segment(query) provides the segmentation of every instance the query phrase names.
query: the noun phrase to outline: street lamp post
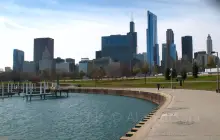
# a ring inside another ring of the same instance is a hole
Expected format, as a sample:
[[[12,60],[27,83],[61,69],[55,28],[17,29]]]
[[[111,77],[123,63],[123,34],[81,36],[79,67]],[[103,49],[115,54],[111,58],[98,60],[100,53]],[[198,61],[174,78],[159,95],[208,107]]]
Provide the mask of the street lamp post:
[[[214,52],[210,52],[213,54],[216,53],[217,55],[217,60],[218,58],[217,65],[216,64],[217,67],[217,87],[216,92],[219,93],[219,64],[218,66],[219,61],[218,52],[212,51]]]
[[[170,72],[171,82],[171,89],[173,89],[172,80],[172,73],[173,69],[171,68],[170,70],[171,74]]]

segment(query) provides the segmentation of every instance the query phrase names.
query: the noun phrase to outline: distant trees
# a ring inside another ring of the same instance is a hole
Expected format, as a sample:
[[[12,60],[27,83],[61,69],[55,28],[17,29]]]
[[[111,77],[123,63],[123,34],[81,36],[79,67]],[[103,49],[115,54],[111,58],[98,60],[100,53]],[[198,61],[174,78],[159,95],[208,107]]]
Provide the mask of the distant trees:
[[[166,80],[170,80],[170,69],[168,68],[166,68],[165,73],[164,75]]]
[[[135,65],[132,70],[132,74],[134,77],[134,79],[136,75],[141,72],[140,66],[139,68],[138,65]]]
[[[183,80],[183,81],[187,79],[187,73],[185,69],[182,69],[181,72],[181,76]]]
[[[157,65],[156,64],[153,68],[153,70],[154,74],[158,74],[159,72],[159,66]]]
[[[82,79],[86,74],[82,71],[80,71],[79,74],[80,79]]]
[[[104,68],[100,67],[101,68],[94,68],[91,73],[91,77],[94,81],[95,79],[95,87],[96,85],[97,81],[103,78],[105,75],[106,74]]]
[[[193,68],[192,66],[193,72],[193,76],[194,78],[198,78],[198,71],[199,69],[196,63],[193,63]]]
[[[142,72],[145,76],[145,83],[146,85],[146,80],[147,74],[149,71],[149,65],[146,63],[144,63],[141,69]]]
[[[213,56],[209,56],[208,58],[208,62],[207,67],[211,69],[211,68],[215,68],[216,66],[214,59],[214,57]]]
[[[172,78],[176,78],[177,76],[177,72],[175,68],[173,68],[172,71],[172,76],[171,74]]]

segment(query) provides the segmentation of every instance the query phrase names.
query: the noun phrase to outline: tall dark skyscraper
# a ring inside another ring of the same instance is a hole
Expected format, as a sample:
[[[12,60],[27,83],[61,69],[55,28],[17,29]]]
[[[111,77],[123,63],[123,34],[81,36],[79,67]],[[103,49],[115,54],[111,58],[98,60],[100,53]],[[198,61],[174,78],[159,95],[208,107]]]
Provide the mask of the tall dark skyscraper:
[[[54,39],[50,38],[35,38],[34,41],[34,62],[38,63],[41,59],[42,61],[43,51],[44,53],[46,46],[47,48],[48,49],[50,58],[48,59],[52,60],[54,57]]]
[[[129,32],[125,35],[117,35],[103,36],[102,39],[102,45],[101,56],[104,57],[109,57],[116,61],[119,61],[127,65],[131,65],[131,62],[133,58],[133,55],[137,53],[137,32],[135,32],[135,25],[133,21],[131,21],[130,24],[130,32]]]
[[[133,19],[130,23],[130,27],[129,25],[130,29],[130,31],[131,32],[127,33],[128,39],[130,43],[130,48],[132,49],[132,53],[135,54],[137,54],[137,32],[135,32],[135,22],[134,24]]]
[[[172,64],[171,53],[171,45],[174,44],[174,34],[172,29],[167,29],[166,34],[166,57],[165,68],[171,68],[172,67],[171,62]]]
[[[157,43],[158,45],[157,36],[157,16],[149,11],[147,12],[148,26],[148,27],[146,31],[147,31],[147,61],[149,65],[150,70],[152,70],[152,66],[154,65],[154,48]]]
[[[160,66],[159,65],[160,62],[158,61],[160,61],[159,58],[160,60],[159,55],[159,44],[155,44],[154,49],[154,65]]]
[[[22,72],[23,70],[24,56],[24,51],[18,50],[19,49],[14,49],[13,52],[13,71],[18,72]]]
[[[192,40],[192,36],[185,36],[183,37],[182,38],[182,57],[184,60],[188,60],[190,62],[194,61],[193,60],[193,47]]]

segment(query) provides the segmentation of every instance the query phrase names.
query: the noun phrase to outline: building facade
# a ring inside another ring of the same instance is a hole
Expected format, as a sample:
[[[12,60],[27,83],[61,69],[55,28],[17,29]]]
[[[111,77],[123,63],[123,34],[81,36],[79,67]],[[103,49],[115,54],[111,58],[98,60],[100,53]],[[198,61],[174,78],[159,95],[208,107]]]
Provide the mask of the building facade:
[[[155,44],[154,49],[154,65],[155,65],[159,66],[160,64],[159,50],[159,45],[157,44]]]
[[[23,68],[23,72],[28,73],[35,73],[36,67],[36,65],[34,61],[24,61]]]
[[[164,68],[165,67],[166,59],[166,43],[163,43],[162,46],[162,59],[161,64]]]
[[[135,55],[134,54],[134,58],[138,60],[142,63],[148,62],[147,61],[147,57],[146,52],[142,53],[139,53]]]
[[[198,59],[196,58],[200,55],[206,55],[206,51],[197,51],[199,52],[195,52],[194,55],[194,59]]]
[[[57,63],[64,63],[65,61],[65,60],[59,57],[58,57],[53,60]]]
[[[113,63],[112,59],[109,57],[101,57],[103,58],[95,59],[93,61],[93,69],[97,69],[95,68],[99,69],[97,68],[103,68],[106,72],[107,70],[107,66],[111,64],[112,63]]]
[[[70,72],[74,72],[74,67],[73,63],[64,62],[62,63],[56,63],[56,71],[59,72],[66,72],[66,73]]]
[[[171,44],[174,44],[174,34],[172,29],[167,29],[166,34],[166,55],[165,68],[171,68],[172,66],[171,50],[171,48],[169,48],[173,45]]]
[[[134,32],[134,24],[132,21],[130,24],[130,32],[125,35],[114,35],[106,36],[102,37],[102,45],[101,56],[104,57],[109,57],[114,61],[118,61],[122,63],[130,65],[133,58],[133,54],[136,54],[137,50],[137,34],[138,33]]]
[[[148,27],[146,31],[147,31],[146,35],[147,33],[147,59],[150,70],[151,70],[154,64],[154,47],[157,43],[158,45],[157,36],[157,16],[149,11],[147,11]]]
[[[193,47],[192,36],[185,36],[183,37],[182,38],[182,57],[183,59],[188,61],[192,63],[193,59]]]
[[[173,61],[175,62],[177,60],[176,56],[177,57],[176,45],[172,43],[170,47],[170,55]]]
[[[39,64],[39,69],[37,70],[42,71],[46,70],[50,72],[54,72],[55,70],[55,63],[54,59],[50,59],[52,58],[51,55],[50,51],[49,51],[48,47],[45,47],[45,49],[42,54],[42,59],[38,61],[40,62],[34,62],[38,64]]]
[[[40,70],[39,69],[39,63],[42,59],[43,55],[43,53],[47,47],[48,53],[49,51],[50,57],[47,59],[52,61],[54,58],[54,39],[50,38],[35,38],[34,41],[34,62],[35,62],[37,66],[36,67],[36,71]]]
[[[24,51],[18,50],[19,49],[14,49],[13,52],[13,71],[18,72],[22,72],[23,70],[24,56]]]
[[[12,71],[11,67],[5,67],[5,72],[11,72]]]
[[[96,59],[98,59],[102,57],[101,52],[102,54],[101,49],[100,51],[96,51]]]
[[[65,62],[69,63],[73,63],[75,66],[75,59],[70,58],[66,58]]]
[[[213,50],[212,44],[212,40],[210,34],[208,34],[207,41],[207,54],[211,54]]]
[[[91,74],[93,68],[93,64],[92,61],[87,58],[82,58],[80,62],[79,63],[78,69],[80,73],[81,71],[88,75]]]

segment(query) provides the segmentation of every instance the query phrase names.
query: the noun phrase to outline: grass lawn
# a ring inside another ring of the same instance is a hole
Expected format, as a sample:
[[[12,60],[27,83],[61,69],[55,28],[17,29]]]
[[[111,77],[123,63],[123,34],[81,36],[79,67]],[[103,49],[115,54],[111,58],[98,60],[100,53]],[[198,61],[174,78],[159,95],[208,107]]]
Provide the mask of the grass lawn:
[[[135,87],[156,88],[156,84],[157,82],[160,83],[161,81],[161,85],[162,85],[166,88],[170,88],[171,86],[170,81],[160,77],[161,78],[147,78],[147,82],[145,85],[145,79],[130,79],[104,80],[100,80],[96,82],[92,80],[71,81],[61,81],[62,84],[67,83],[75,84],[79,84],[83,87],[96,87],[94,86],[101,87]],[[184,89],[188,89],[207,90],[216,90],[216,83],[214,82],[205,82],[189,83],[185,82],[181,88],[179,85],[180,84],[176,82],[172,84],[174,86],[179,89],[179,88]],[[216,81],[216,76],[212,75],[214,76],[200,76],[200,77],[196,79],[192,77],[187,77],[189,78],[185,81]],[[167,82],[168,83],[163,83],[163,82]],[[156,83],[151,83],[154,82]]]

